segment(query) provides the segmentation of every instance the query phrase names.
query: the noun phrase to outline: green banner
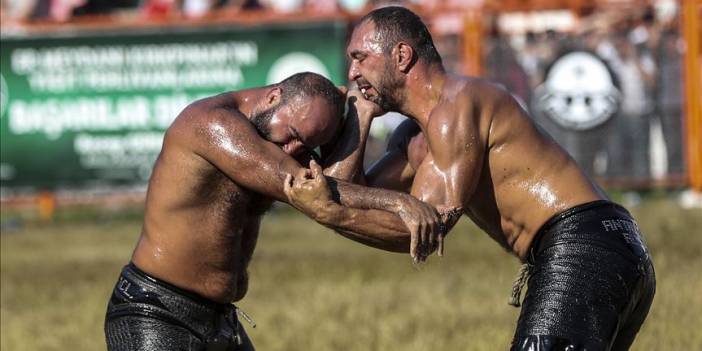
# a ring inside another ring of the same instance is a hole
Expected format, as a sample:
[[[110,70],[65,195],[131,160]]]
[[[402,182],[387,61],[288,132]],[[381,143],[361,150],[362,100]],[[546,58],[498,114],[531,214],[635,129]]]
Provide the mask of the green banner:
[[[3,187],[68,188],[105,185],[143,184],[147,181],[161,146],[164,131],[187,104],[198,98],[227,91],[271,84],[299,71],[312,71],[325,75],[337,84],[344,82],[343,61],[346,24],[342,22],[246,27],[225,26],[94,33],[32,37],[2,36],[0,54],[0,178]]]

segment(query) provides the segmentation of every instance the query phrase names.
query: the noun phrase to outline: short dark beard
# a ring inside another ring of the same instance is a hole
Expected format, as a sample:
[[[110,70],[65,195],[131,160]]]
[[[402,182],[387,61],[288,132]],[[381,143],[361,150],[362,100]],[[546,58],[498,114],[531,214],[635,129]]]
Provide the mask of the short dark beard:
[[[250,121],[254,126],[257,130],[260,135],[267,140],[270,140],[270,136],[271,132],[270,123],[274,113],[277,111],[277,106],[276,106],[257,113],[251,117]]]
[[[401,103],[404,99],[401,93],[401,88],[403,88],[405,84],[403,80],[394,72],[394,68],[391,63],[389,57],[386,61],[383,72],[380,78],[380,81],[376,87],[376,89],[379,95],[379,99],[376,102],[384,111],[398,111],[400,107]]]

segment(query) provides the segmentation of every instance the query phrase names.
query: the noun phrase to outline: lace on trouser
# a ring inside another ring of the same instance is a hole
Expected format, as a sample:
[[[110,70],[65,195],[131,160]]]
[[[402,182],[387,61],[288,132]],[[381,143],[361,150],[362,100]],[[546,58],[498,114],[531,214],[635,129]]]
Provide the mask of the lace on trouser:
[[[532,272],[533,267],[534,266],[528,263],[524,263],[521,268],[512,286],[512,290],[510,298],[507,304],[517,307],[521,307],[521,293]]]

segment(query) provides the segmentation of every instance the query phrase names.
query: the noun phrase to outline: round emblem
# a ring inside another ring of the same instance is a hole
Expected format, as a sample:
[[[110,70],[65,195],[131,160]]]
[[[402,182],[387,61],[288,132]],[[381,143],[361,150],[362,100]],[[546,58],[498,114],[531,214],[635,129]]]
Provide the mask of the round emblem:
[[[311,72],[319,74],[329,79],[329,74],[327,69],[323,63],[316,57],[310,54],[301,52],[291,52],[279,58],[274,62],[269,71],[267,77],[267,84],[275,84],[296,73],[305,72]]]
[[[545,81],[536,88],[536,107],[562,127],[575,130],[584,130],[593,128],[603,123],[613,116],[619,107],[620,99],[620,92],[616,86],[612,75],[605,62],[591,53],[584,51],[574,51],[565,54],[556,59],[547,71]]]
[[[4,114],[6,110],[8,102],[8,86],[4,77],[0,74],[0,116],[1,118]]]

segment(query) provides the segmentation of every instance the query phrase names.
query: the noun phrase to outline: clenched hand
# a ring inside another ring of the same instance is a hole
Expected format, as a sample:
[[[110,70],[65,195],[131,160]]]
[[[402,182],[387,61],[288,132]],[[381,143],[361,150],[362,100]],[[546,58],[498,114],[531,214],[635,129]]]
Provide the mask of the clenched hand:
[[[284,185],[284,192],[288,199],[288,203],[304,213],[313,215],[324,212],[332,200],[332,195],[325,177],[320,166],[313,160],[310,163],[310,169],[301,168],[295,176],[289,174],[286,177]]]

